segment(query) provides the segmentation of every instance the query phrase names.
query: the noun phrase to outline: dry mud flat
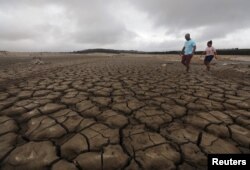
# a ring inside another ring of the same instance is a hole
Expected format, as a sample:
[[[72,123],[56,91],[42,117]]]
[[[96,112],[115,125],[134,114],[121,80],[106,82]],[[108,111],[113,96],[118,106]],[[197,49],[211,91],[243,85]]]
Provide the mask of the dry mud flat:
[[[230,76],[226,78],[218,74],[222,71],[219,63],[213,67],[214,71],[208,75],[200,64],[193,63],[191,73],[185,75],[184,70],[180,63],[147,57],[143,58],[137,57],[84,56],[68,59],[64,58],[58,59],[44,59],[46,64],[39,66],[31,66],[28,59],[19,63],[12,63],[3,68],[6,72],[1,72],[0,111],[0,169],[51,169],[66,170],[85,169],[98,170],[102,169],[113,170],[120,169],[129,170],[144,169],[148,170],[155,169],[177,169],[181,170],[206,169],[206,155],[210,153],[250,153],[250,79],[247,71],[239,78]],[[234,66],[224,66],[223,69],[233,70]],[[161,67],[162,63],[166,63],[166,67]]]

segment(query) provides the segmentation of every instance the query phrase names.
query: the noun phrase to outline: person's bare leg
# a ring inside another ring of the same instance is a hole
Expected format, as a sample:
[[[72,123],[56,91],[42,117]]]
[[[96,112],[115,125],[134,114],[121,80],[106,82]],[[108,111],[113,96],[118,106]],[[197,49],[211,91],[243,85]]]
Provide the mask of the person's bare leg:
[[[186,65],[186,60],[185,56],[182,56],[182,60],[181,62],[185,67]]]
[[[210,71],[210,64],[208,62],[207,67],[207,71]]]
[[[187,69],[186,67],[186,72],[188,73],[190,68],[189,64],[186,65]]]
[[[181,62],[186,68],[187,73],[188,71],[188,57],[186,56],[182,56],[182,60]]]
[[[210,64],[206,61],[204,61],[204,65],[206,66],[206,70],[209,71],[208,64]]]
[[[190,64],[192,56],[188,56],[186,62],[186,68],[187,66],[186,71],[189,72],[190,68]]]
[[[207,72],[208,70],[208,66],[207,62],[204,63],[206,67]]]

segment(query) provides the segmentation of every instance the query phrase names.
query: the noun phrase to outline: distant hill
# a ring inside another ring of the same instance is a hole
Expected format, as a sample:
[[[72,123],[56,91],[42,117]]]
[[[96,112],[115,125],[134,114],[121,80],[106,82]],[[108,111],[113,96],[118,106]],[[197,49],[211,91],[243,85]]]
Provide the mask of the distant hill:
[[[143,51],[129,50],[124,50],[106,49],[98,48],[96,49],[89,49],[77,51],[74,51],[74,53],[88,54],[89,53],[105,53],[118,54],[122,53],[137,54],[180,54],[180,51],[157,51],[147,52]],[[217,50],[218,54],[223,55],[250,55],[250,49],[241,49],[236,48],[232,49],[219,49]],[[196,54],[200,54],[203,52],[201,51],[197,51]]]
[[[78,51],[74,51],[74,53],[81,53],[85,54],[90,53],[104,53],[119,54],[123,53],[134,54],[178,54],[181,52],[179,51],[157,51],[147,52],[143,51],[129,50],[122,50],[108,49],[104,49],[99,48],[95,49],[89,49]]]
[[[96,48],[98,49],[90,49],[78,51],[74,51],[74,53],[111,53],[115,54],[124,53],[140,53],[139,51],[129,50],[122,50],[106,49],[102,49]]]

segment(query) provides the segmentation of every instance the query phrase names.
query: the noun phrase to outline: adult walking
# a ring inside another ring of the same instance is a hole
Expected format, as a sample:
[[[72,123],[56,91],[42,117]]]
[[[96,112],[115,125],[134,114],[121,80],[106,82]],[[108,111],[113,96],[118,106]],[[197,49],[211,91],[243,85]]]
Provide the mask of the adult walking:
[[[196,48],[196,44],[194,40],[192,40],[189,33],[188,32],[185,36],[186,41],[182,50],[182,61],[181,61],[184,66],[186,66],[186,71],[189,72],[190,66],[190,62],[195,52]]]

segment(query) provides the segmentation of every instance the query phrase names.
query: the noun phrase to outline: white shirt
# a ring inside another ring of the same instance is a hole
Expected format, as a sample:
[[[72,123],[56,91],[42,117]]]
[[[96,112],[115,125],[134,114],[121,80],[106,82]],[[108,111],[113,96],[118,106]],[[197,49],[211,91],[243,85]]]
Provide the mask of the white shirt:
[[[213,47],[207,47],[206,50],[206,55],[209,56],[210,55],[214,55],[216,51],[217,50]]]

